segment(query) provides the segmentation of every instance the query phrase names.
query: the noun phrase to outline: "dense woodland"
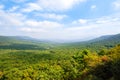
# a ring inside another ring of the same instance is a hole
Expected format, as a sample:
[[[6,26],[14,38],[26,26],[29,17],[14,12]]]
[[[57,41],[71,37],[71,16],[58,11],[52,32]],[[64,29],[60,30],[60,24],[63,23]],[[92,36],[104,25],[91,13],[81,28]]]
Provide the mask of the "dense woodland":
[[[14,43],[1,40],[0,49],[0,80],[120,80],[120,48],[119,41],[120,38],[116,38],[112,36],[112,38],[106,39],[98,40],[94,42],[81,43],[80,42],[78,46],[78,43],[62,44],[57,45],[52,43],[54,45],[52,45],[48,43],[44,45],[42,42],[43,47],[37,44],[36,45],[32,42],[33,43],[28,42],[30,43],[25,44],[25,42],[20,42],[17,44],[17,41]],[[16,47],[16,45],[19,45],[19,46]],[[12,47],[9,45],[13,45]],[[45,45],[49,44],[48,45],[48,46]],[[27,44],[27,48],[26,46]]]
[[[0,50],[0,79],[3,80],[120,80],[120,45],[117,46],[109,50],[102,50],[99,52],[98,53],[89,51],[90,50],[84,50],[82,51],[77,49],[63,50],[42,50],[44,51],[38,50]]]

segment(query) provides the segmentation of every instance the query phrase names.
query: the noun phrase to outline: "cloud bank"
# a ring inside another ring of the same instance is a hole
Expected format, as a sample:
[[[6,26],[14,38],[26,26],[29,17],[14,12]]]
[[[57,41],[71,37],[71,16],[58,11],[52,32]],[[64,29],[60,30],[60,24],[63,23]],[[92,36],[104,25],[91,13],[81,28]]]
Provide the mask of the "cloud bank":
[[[111,3],[111,7],[113,7],[113,8],[114,13],[109,15],[101,16],[94,18],[85,18],[71,19],[71,16],[67,13],[63,11],[67,11],[73,8],[78,5],[81,5],[82,2],[87,3],[87,0],[45,0],[39,0],[32,2],[28,2],[21,7],[18,6],[20,5],[14,5],[10,8],[6,9],[6,5],[0,5],[0,34],[3,35],[20,35],[29,36],[40,39],[54,40],[58,40],[58,41],[62,40],[67,41],[80,41],[87,40],[103,35],[115,34],[120,32],[120,19],[119,10],[120,12],[119,5],[119,0],[117,0]],[[16,0],[12,0],[16,3],[24,3],[26,1],[22,0],[21,0],[18,2]],[[90,5],[90,9],[94,9],[97,8],[97,5]],[[118,9],[115,12],[114,10]],[[112,6],[115,5],[114,7]]]

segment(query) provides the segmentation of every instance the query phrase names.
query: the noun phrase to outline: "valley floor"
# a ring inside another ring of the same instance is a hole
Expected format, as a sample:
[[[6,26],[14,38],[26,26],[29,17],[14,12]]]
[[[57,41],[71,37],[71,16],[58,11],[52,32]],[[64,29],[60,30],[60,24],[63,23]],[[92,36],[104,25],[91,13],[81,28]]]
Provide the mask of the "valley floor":
[[[42,50],[16,50],[4,49],[0,50],[0,80],[120,80],[120,47],[119,45],[109,50],[102,50],[97,53],[94,51],[85,50],[73,49],[64,49]]]

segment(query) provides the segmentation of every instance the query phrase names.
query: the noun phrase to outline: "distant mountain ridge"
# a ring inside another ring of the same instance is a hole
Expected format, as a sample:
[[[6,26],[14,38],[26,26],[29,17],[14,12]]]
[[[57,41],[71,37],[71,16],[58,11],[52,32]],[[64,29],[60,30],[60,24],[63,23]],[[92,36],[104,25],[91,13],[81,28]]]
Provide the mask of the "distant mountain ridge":
[[[98,50],[109,48],[111,48],[115,46],[116,45],[120,44],[120,34],[115,34],[117,35],[107,35],[96,38],[88,41],[79,42],[69,43],[64,44],[59,47],[68,48],[74,48],[85,49]]]
[[[102,36],[88,41],[89,42],[94,42],[107,39],[111,37],[112,36],[114,35],[104,35],[106,36]]]
[[[48,40],[43,40],[35,39],[30,37],[24,36],[0,36],[0,49],[3,48],[7,49],[11,48],[9,49],[15,49],[13,48],[18,49],[24,49],[22,48],[27,49],[49,49],[54,47],[54,48],[59,46],[61,48],[81,48],[79,49],[86,48],[97,48],[95,49],[109,48],[113,47],[118,44],[120,44],[120,34],[115,34],[117,35],[107,35],[103,36],[87,41],[80,42],[68,43],[55,43],[54,45],[54,42],[46,41]]]
[[[106,41],[113,40],[117,40],[115,39],[120,40],[120,34],[115,34],[117,35],[107,35],[96,38],[88,41],[89,42],[96,42],[106,40]]]
[[[36,39],[30,37],[24,36],[0,36],[0,49],[48,49],[53,46],[52,44],[54,43],[51,42],[42,40]]]

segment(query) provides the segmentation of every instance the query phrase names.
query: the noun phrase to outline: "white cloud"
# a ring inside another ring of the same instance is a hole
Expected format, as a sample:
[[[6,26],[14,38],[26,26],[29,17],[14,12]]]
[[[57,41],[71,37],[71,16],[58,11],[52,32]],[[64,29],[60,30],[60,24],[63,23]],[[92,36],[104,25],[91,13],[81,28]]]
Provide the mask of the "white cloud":
[[[17,10],[19,7],[20,6],[13,6],[12,8],[7,11],[12,12],[13,12]]]
[[[88,20],[86,19],[80,19],[72,22],[73,26],[75,24],[79,25],[82,24],[87,24]]]
[[[12,27],[17,26],[22,26],[23,24],[22,20],[24,20],[25,16],[21,15],[23,14],[17,13],[9,13],[2,10],[0,10],[0,21],[4,27],[9,27],[14,26]]]
[[[72,24],[72,23],[61,25],[63,24],[58,23],[45,21],[39,22],[33,21],[33,24],[32,22],[28,23],[30,27],[31,25],[32,27],[25,28],[21,30],[24,32],[30,33],[28,34],[34,37],[37,38],[38,38],[38,37],[42,39],[60,40],[68,40],[66,41],[73,40],[86,40],[101,36],[102,35],[106,35],[119,33],[120,31],[120,22],[119,24],[120,20],[120,17],[110,16],[106,16],[108,17],[103,17],[95,19],[88,19],[86,24],[85,25],[81,25],[78,19],[76,22],[76,24]],[[69,24],[69,28],[68,26]]]
[[[113,2],[113,6],[115,10],[120,10],[120,0],[115,0],[117,1]]]
[[[42,9],[38,4],[32,3],[28,3],[25,8],[20,11],[25,12],[29,12],[42,10]]]
[[[10,0],[16,3],[19,3],[29,1],[27,0]]]
[[[110,24],[120,21],[120,17],[116,16],[107,16],[105,17],[99,18],[94,21],[99,24],[103,24],[112,23]]]
[[[91,11],[92,10],[96,9],[97,6],[96,5],[92,5],[91,7]]]
[[[27,27],[27,30],[26,28],[22,30],[26,31],[24,30],[29,31],[33,31],[29,28],[31,28],[35,31],[33,32],[37,31],[37,32],[41,30],[39,29],[48,30],[55,30],[63,27],[64,25],[60,23],[53,21],[46,21],[48,20],[40,21],[27,19],[25,15],[18,13],[10,12],[12,13],[6,12],[4,10],[0,10],[0,26],[1,28],[8,27],[10,28],[15,27],[13,28],[17,27],[19,30],[22,26],[22,28]]]
[[[53,13],[45,13],[43,14],[39,14],[35,15],[38,16],[42,17],[46,19],[50,19],[57,20],[61,20],[67,17],[67,15],[61,15]]]
[[[52,30],[61,28],[62,26],[63,28],[63,25],[59,23],[50,21],[37,21],[33,20],[35,21],[31,20],[27,20],[25,23],[25,25],[30,27],[39,28],[50,30],[52,29]]]
[[[78,21],[82,24],[86,24],[87,22],[87,20],[83,19],[79,19]]]
[[[35,28],[23,27],[25,28],[21,28],[20,30],[25,32],[34,33],[41,33],[48,32],[46,30],[42,29],[38,28],[40,29]]]
[[[99,24],[95,22],[90,23],[87,25],[79,26],[75,26],[68,28],[67,27],[65,31],[64,29],[64,34],[67,34],[63,36],[66,38],[64,39],[70,40],[71,39],[80,41],[78,40],[88,40],[93,38],[98,37],[102,35],[107,35],[116,34],[120,32],[120,26],[119,28],[120,24],[119,21],[115,21],[117,22],[113,22],[101,23]]]
[[[11,12],[10,13],[3,10],[0,10],[0,26],[1,30],[0,32],[1,34],[2,30],[7,27],[7,31],[3,31],[4,32],[10,33],[11,32],[12,35],[17,35],[19,31],[20,33],[20,35],[25,35],[41,39],[62,40],[83,40],[90,39],[97,36],[111,34],[115,34],[120,32],[120,15],[109,16],[105,16],[100,18],[94,19],[79,19],[74,21],[70,23],[63,24],[56,21],[39,20],[30,19],[28,18],[24,15],[19,13]],[[61,16],[56,14],[57,15],[55,15],[51,17],[59,16]],[[49,15],[51,15],[50,13]],[[45,15],[46,17],[46,14]],[[13,34],[14,33],[16,34]]]
[[[70,9],[71,8],[75,5],[85,1],[86,0],[68,0],[70,1],[66,0],[39,0],[38,3],[45,9],[56,11],[61,10],[59,11]]]
[[[87,0],[38,0],[38,1],[31,3],[25,4],[28,6],[22,9],[24,10],[21,11],[26,12],[30,12],[35,10],[38,11],[44,10],[45,11],[64,11],[72,8],[78,4],[79,4],[86,1]]]
[[[4,5],[0,5],[0,9],[3,9],[4,7]]]

